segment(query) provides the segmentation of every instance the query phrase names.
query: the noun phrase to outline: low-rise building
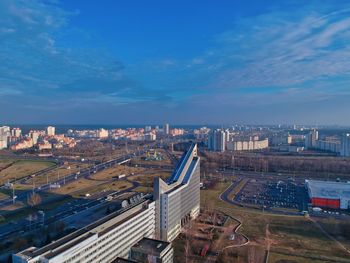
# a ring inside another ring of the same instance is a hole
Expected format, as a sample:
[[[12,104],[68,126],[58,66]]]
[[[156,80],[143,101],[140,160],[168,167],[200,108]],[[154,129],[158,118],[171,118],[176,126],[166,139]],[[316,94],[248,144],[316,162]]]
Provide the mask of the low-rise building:
[[[144,238],[138,242],[133,246],[131,248],[130,259],[136,262],[146,262],[167,263],[173,263],[173,249],[171,243],[163,241],[148,238]]]
[[[312,206],[317,207],[336,209],[350,209],[350,183],[346,182],[319,181],[315,180],[305,180],[306,185]]]
[[[26,138],[16,143],[10,147],[12,151],[13,150],[21,150],[31,148],[34,146],[33,140],[30,138]]]

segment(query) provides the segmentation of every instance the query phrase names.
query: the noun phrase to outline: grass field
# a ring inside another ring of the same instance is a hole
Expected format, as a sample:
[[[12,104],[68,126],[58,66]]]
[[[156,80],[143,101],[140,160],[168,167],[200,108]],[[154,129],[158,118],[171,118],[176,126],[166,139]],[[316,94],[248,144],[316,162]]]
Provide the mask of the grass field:
[[[150,189],[153,189],[154,178],[157,177],[159,177],[163,179],[164,180],[170,176],[171,174],[170,172],[151,170],[150,170],[141,174],[137,174],[133,176],[130,176],[128,179],[139,182],[141,185]]]
[[[266,229],[268,225],[270,234],[268,238],[271,242],[271,246],[270,250],[273,255],[269,262],[277,262],[281,259],[288,259],[289,255],[294,255],[304,260],[295,262],[318,262],[312,260],[320,260],[332,262],[341,262],[350,258],[350,255],[346,252],[335,242],[328,237],[312,222],[307,218],[300,216],[286,216],[269,214],[249,209],[238,207],[219,200],[218,196],[229,186],[229,183],[218,183],[214,189],[201,191],[201,200],[203,208],[207,207],[220,210],[243,221],[242,232],[247,235],[250,240],[250,244],[256,246],[259,250],[266,249],[267,245]],[[350,222],[341,222],[349,227]],[[334,231],[329,226],[330,235]],[[236,250],[241,252],[242,248]]]
[[[110,180],[117,177],[119,175],[126,174],[124,175],[128,176],[132,174],[136,174],[144,172],[146,170],[143,168],[139,168],[131,167],[123,165],[118,165],[104,170],[95,174],[92,174],[91,177],[92,179],[99,180]]]
[[[28,160],[17,160],[19,161],[14,161],[12,162],[13,164],[7,168],[0,171],[0,184],[4,183],[8,180],[14,179],[18,179],[29,175],[41,170],[49,167],[55,165],[53,162]],[[3,165],[3,160],[1,160],[1,161]],[[9,161],[11,160],[6,160]]]
[[[71,195],[74,197],[81,197],[81,195],[83,195],[87,193],[92,194],[100,192],[104,190],[107,191],[116,191],[124,189],[132,186],[132,184],[126,181],[116,181],[112,182],[104,181],[101,182],[93,180],[83,178],[75,181],[71,183],[64,185],[57,189],[52,189],[51,192],[56,194],[67,195]]]
[[[47,172],[30,179],[26,183],[30,185],[34,182],[35,185],[42,185],[47,183],[48,180],[50,182],[58,180],[58,178],[62,178],[67,175],[71,174],[76,173],[79,171],[79,167],[81,169],[87,168],[89,166],[88,164],[80,163],[79,164],[75,163],[67,163],[63,165]]]

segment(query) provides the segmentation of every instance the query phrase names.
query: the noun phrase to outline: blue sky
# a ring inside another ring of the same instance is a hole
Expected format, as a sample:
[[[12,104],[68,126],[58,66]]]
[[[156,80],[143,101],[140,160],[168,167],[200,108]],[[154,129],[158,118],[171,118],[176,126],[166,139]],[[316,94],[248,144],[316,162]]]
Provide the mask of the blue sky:
[[[181,124],[282,123],[327,124],[350,125],[350,4],[346,1],[224,1],[125,1],[103,0],[99,1],[67,0],[1,0],[0,5],[0,98],[1,104],[0,123],[113,124],[161,123],[166,122]]]

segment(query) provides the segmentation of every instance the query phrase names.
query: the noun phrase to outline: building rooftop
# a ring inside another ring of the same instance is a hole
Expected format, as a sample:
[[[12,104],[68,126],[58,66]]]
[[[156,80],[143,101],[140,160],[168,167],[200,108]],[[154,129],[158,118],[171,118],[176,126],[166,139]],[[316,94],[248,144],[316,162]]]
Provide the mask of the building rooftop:
[[[110,263],[136,263],[138,262],[134,261],[118,257],[119,258],[117,258]]]
[[[350,183],[344,182],[321,181],[314,180],[305,180],[306,184],[309,190],[310,197],[315,197],[332,199],[336,199],[345,198],[350,199]]]
[[[137,214],[142,212],[146,203],[149,201],[143,198],[136,203],[124,209],[119,210],[108,215],[100,219],[85,227],[65,236],[64,237],[45,246],[40,248],[33,248],[27,249],[19,253],[20,254],[29,258],[35,257],[39,255],[45,255],[46,258],[52,258],[64,251],[68,250],[83,241],[97,234],[98,236],[103,235],[109,231],[113,228],[123,223]]]
[[[169,247],[170,243],[164,241],[147,238],[144,238],[141,240],[132,247],[132,248],[136,248],[141,250],[150,255],[158,255],[160,254]]]

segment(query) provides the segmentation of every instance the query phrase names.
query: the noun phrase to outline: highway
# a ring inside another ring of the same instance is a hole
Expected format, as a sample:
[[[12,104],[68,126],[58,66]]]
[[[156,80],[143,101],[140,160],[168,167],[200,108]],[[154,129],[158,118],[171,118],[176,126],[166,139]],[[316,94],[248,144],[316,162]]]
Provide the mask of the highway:
[[[67,218],[74,216],[79,216],[79,214],[87,210],[96,208],[107,205],[110,199],[114,199],[126,193],[131,191],[141,185],[137,182],[132,181],[125,179],[116,179],[112,181],[121,181],[125,180],[131,183],[132,185],[131,187],[118,191],[111,193],[105,192],[97,193],[97,196],[92,199],[76,199],[66,203],[56,208],[51,211],[46,213],[43,222],[39,220],[35,220],[35,222],[31,222],[25,218],[21,219],[16,222],[10,222],[6,224],[1,226],[0,233],[0,238],[7,238],[14,234],[23,233],[29,231],[34,230],[43,226],[51,224],[55,222],[64,220]]]
[[[15,197],[16,201],[26,201],[29,194],[33,192],[40,192],[44,191],[49,190],[53,187],[57,187],[61,185],[69,183],[80,178],[88,177],[90,174],[99,172],[114,166],[122,164],[127,162],[132,159],[145,153],[148,149],[148,146],[146,149],[122,156],[115,159],[110,160],[106,162],[98,164],[88,168],[80,170],[80,173],[74,173],[65,176],[55,181],[48,184],[41,185],[29,190],[23,190],[15,193]],[[6,206],[13,204],[13,198],[8,198],[0,201],[0,209]]]
[[[50,224],[57,221],[61,221],[67,218],[74,218],[88,210],[97,208],[108,204],[107,196],[114,198],[123,194],[131,191],[140,185],[138,182],[131,181],[126,178],[121,179],[112,179],[112,181],[120,181],[125,180],[131,183],[131,187],[113,193],[103,192],[98,193],[88,199],[85,198],[72,200],[46,212],[44,222],[36,219],[35,223],[31,222],[25,218],[20,219],[15,222],[9,222],[1,226],[0,233],[0,238],[8,238],[15,234],[22,233],[39,228],[41,226]],[[54,185],[56,186],[70,183],[80,178],[88,178],[93,174],[117,165],[128,163],[130,160],[143,154],[153,147],[159,147],[159,145],[149,145],[142,150],[131,153],[102,163],[96,164],[91,167],[81,170],[80,173],[73,173],[48,184],[41,185],[34,188],[34,191],[39,193],[49,190]],[[22,201],[26,202],[28,195],[33,192],[33,189],[15,192],[16,201]],[[173,166],[169,165],[139,165],[137,166],[148,168],[169,169],[173,169]],[[0,201],[0,208],[13,204],[13,198],[9,198]],[[30,178],[30,176],[19,180],[23,183]],[[177,161],[173,155],[173,164]]]

